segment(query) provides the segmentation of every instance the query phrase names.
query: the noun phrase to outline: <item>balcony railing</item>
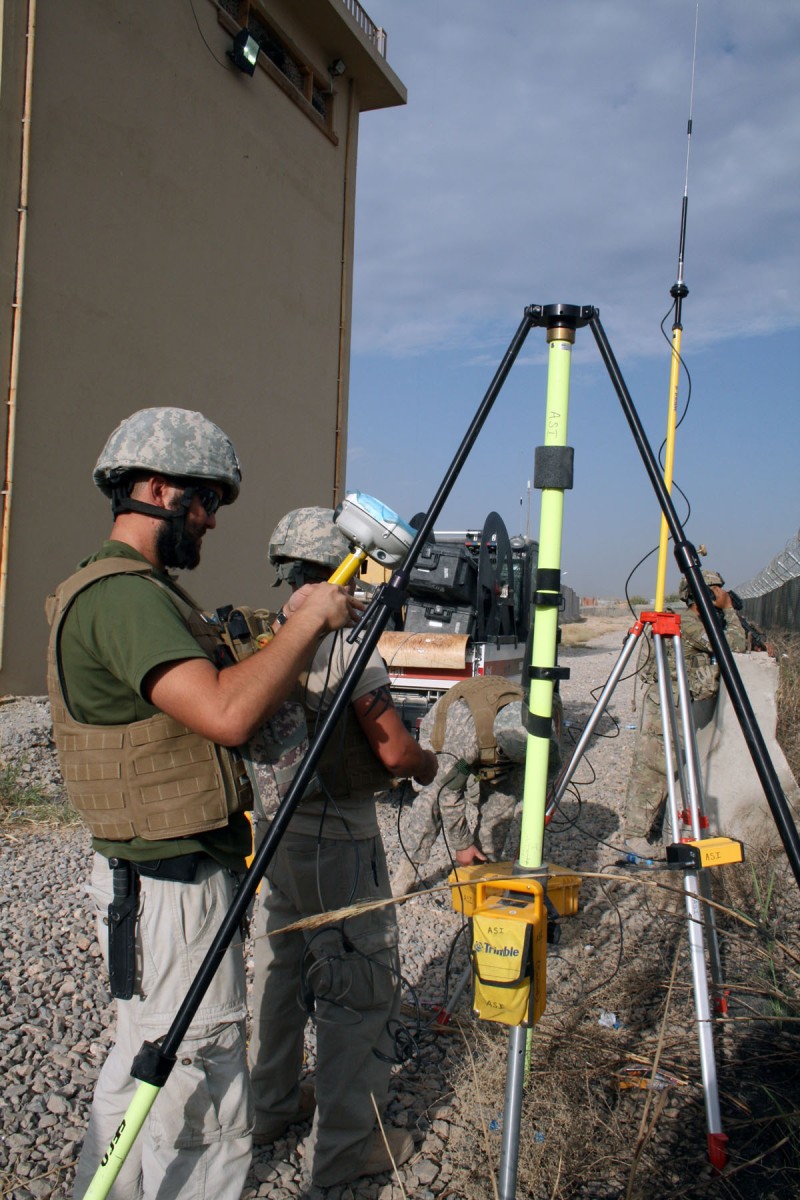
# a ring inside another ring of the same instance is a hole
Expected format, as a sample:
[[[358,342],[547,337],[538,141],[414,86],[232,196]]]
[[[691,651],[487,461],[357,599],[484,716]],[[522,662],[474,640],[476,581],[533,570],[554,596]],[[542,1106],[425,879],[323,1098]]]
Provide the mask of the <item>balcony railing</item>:
[[[386,58],[387,44],[387,36],[385,30],[375,25],[358,0],[341,0],[341,2],[351,15],[381,56]]]

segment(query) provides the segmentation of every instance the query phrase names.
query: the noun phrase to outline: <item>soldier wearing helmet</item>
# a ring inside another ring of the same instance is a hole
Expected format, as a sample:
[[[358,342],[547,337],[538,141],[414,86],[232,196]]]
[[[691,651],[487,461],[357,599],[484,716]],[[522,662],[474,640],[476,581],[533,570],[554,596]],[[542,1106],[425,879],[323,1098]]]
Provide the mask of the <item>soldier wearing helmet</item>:
[[[307,507],[288,512],[273,530],[268,547],[269,561],[276,570],[276,585],[287,581],[293,589],[309,582],[327,579],[347,555],[350,548],[347,539],[334,522],[332,509],[320,507]]]
[[[165,1031],[227,912],[252,841],[246,811],[253,797],[238,747],[285,701],[319,636],[352,622],[358,607],[344,589],[328,587],[298,592],[291,617],[262,651],[223,670],[213,626],[166,570],[197,565],[205,535],[216,527],[218,508],[236,501],[242,479],[231,439],[202,414],[177,408],[148,408],[131,415],[111,434],[95,466],[94,481],[113,504],[111,538],[57,589],[47,607],[51,618],[48,679],[55,736],[69,798],[91,830],[95,857],[90,888],[117,1008],[116,1039],[99,1077],[75,1183],[75,1197],[83,1196],[138,1086],[128,1071],[143,1042]],[[244,1047],[245,977],[241,942],[229,947],[190,1027],[161,1099],[127,1157],[114,1186],[114,1196],[171,1196],[239,1200],[251,1159],[252,1108]]]
[[[724,581],[720,574],[714,571],[703,569],[701,574],[704,581],[712,591],[715,606],[719,608],[732,607],[732,603],[728,604],[724,602],[720,603],[717,593],[714,589],[719,588],[721,592],[724,587]],[[682,574],[678,590],[681,600],[696,612],[696,604],[690,581]],[[722,594],[727,597],[727,592]]]
[[[304,1158],[315,1186],[327,1187],[391,1169],[392,1158],[399,1165],[413,1153],[413,1142],[404,1129],[376,1128],[374,1103],[383,1108],[396,1049],[394,1030],[400,1010],[400,971],[396,917],[389,905],[321,929],[266,936],[296,920],[363,901],[391,898],[386,860],[377,822],[375,792],[388,787],[393,777],[413,777],[426,784],[436,773],[436,755],[422,748],[406,730],[392,702],[385,665],[376,651],[366,664],[346,712],[332,732],[316,769],[322,788],[301,802],[268,868],[254,916],[254,1008],[249,1060],[256,1110],[255,1144],[270,1143],[317,1108]],[[294,509],[279,522],[269,541],[269,558],[281,582],[288,581],[293,589],[318,586],[348,554],[350,548],[328,508]],[[336,632],[324,638],[294,697],[304,705],[310,737],[332,702],[357,647]],[[318,1017],[315,1091],[302,1075],[305,1023],[313,1012]],[[298,593],[295,589],[284,610],[290,613]]]
[[[644,686],[640,722],[627,788],[624,815],[624,835],[626,848],[639,857],[650,858],[655,851],[651,848],[662,840],[667,794],[666,764],[662,720],[654,654],[648,630],[639,653],[638,677]],[[720,673],[713,650],[701,620],[689,580],[682,575],[678,594],[689,610],[681,615],[681,639],[692,706],[691,716],[696,729],[702,728],[712,719],[717,702]],[[733,652],[746,652],[749,648],[746,633],[721,575],[714,571],[703,569],[702,576],[710,590],[722,630]],[[666,657],[676,704],[678,697],[674,650],[670,639],[666,639]]]

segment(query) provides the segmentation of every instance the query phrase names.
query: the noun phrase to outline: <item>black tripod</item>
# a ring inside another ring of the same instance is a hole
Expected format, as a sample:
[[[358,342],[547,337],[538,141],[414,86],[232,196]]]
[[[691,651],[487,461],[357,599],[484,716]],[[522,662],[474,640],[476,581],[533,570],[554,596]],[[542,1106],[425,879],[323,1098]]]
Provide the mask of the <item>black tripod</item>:
[[[405,562],[377,592],[356,634],[360,645],[314,741],[272,823],[168,1032],[157,1042],[145,1042],[132,1065],[131,1075],[142,1082],[87,1192],[86,1200],[105,1199],[161,1088],[166,1084],[176,1060],[178,1049],[222,959],[241,922],[323,752],[332,731],[349,704],[357,682],[391,616],[402,608],[411,572],[455,482],[532,327],[572,329],[590,325],[672,535],[678,569],[688,578],[710,641],[793,870],[800,886],[800,839],[727,643],[716,625],[711,596],[701,574],[697,553],[686,539],[670,497],[662,481],[656,461],[601,325],[597,308],[556,304],[529,306],[421,524]],[[530,735],[549,744],[551,712],[544,715]],[[538,595],[555,594],[553,571],[539,579]],[[548,664],[533,663],[533,671],[549,671]]]

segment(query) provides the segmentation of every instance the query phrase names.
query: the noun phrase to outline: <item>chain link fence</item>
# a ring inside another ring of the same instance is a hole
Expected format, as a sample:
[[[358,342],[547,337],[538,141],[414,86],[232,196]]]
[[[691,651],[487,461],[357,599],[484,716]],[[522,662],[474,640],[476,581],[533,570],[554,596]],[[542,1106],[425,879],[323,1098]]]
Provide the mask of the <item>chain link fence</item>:
[[[742,599],[745,615],[762,628],[783,629],[793,632],[800,632],[800,529],[787,543],[785,547],[756,577],[734,589]]]

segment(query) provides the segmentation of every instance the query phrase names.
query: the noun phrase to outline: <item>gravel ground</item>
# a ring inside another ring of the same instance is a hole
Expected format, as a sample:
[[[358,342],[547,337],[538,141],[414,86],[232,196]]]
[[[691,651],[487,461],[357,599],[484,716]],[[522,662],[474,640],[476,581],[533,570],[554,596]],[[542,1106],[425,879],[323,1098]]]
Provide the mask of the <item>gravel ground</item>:
[[[111,1004],[103,979],[83,885],[89,870],[88,838],[80,828],[50,830],[0,826],[0,938],[4,968],[0,985],[0,1049],[5,1067],[0,1144],[0,1197],[67,1197],[96,1077],[110,1043]],[[348,1187],[304,1192],[300,1180],[304,1127],[295,1128],[272,1147],[257,1151],[245,1196],[284,1200],[301,1196],[339,1200],[400,1200],[405,1194],[424,1200],[462,1200],[457,1161],[451,1154],[453,1126],[464,1127],[466,1118],[455,1086],[464,1071],[465,1045],[454,1025],[430,1028],[445,995],[448,959],[461,923],[444,891],[417,896],[399,908],[408,1023],[417,1050],[413,1059],[395,1069],[387,1121],[410,1129],[418,1146],[416,1156],[398,1172],[403,1185],[385,1175]],[[630,681],[620,683],[611,701],[620,734],[596,739],[578,773],[580,781],[595,777],[591,787],[581,787],[582,804],[569,809],[575,823],[556,822],[546,836],[545,857],[563,866],[594,872],[619,860],[619,821],[634,734]],[[611,907],[596,889],[548,969],[548,989],[557,1008],[577,985],[619,952],[620,905],[624,905],[629,941],[649,919],[634,890],[625,892]],[[48,710],[44,700],[16,700],[0,705],[0,760],[17,765],[25,782],[55,792],[60,785],[48,728]],[[592,690],[603,684],[620,651],[624,624],[584,646],[564,648],[559,660],[572,671],[562,688],[567,726],[577,731],[593,708]],[[379,806],[390,869],[400,862],[397,802],[390,800]],[[441,881],[448,863],[440,840],[429,865],[428,883]],[[466,966],[463,938],[453,951],[448,980],[458,980]],[[456,1011],[469,1024],[469,1000],[463,997]],[[308,1039],[308,1065],[313,1068],[314,1046],[311,1032]]]

